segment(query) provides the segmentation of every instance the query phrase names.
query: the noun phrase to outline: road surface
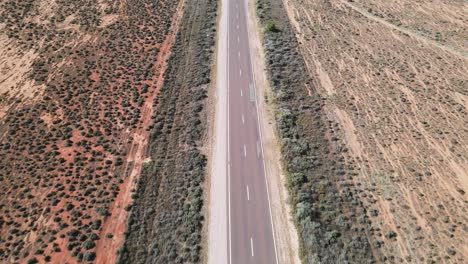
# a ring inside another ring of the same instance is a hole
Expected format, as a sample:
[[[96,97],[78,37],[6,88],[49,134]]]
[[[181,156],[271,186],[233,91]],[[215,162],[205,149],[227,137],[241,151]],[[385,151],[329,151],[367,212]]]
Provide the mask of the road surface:
[[[249,34],[247,26],[247,0],[223,0],[218,43],[217,72],[217,98],[215,124],[215,140],[213,156],[210,210],[209,252],[208,263],[246,264],[253,263],[257,264],[264,263],[269,264],[278,263],[267,181],[263,159],[263,152],[261,135],[259,128],[255,87],[249,45]]]

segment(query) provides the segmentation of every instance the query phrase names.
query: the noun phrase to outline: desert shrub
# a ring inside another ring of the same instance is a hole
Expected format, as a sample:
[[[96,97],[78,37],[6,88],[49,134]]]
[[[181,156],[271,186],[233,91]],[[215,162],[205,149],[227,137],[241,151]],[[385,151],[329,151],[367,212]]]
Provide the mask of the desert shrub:
[[[90,232],[88,234],[87,232],[87,236],[90,237],[88,238],[94,241],[99,240],[99,236],[97,234]]]
[[[92,229],[96,230],[100,229],[102,222],[102,220],[98,219],[97,219],[93,221],[92,226],[91,224]]]
[[[266,25],[265,27],[265,31],[270,32],[277,32],[278,30],[277,26],[276,25],[273,21],[269,21]]]
[[[398,234],[391,230],[385,233],[385,236],[387,239],[391,239],[396,238],[397,235]]]
[[[76,229],[69,229],[71,230],[67,231],[67,235],[71,237],[75,237],[79,235],[81,233]]]
[[[85,252],[84,252],[83,256],[83,260],[86,261],[92,261],[96,258],[96,254],[95,252],[87,251]]]
[[[28,258],[27,264],[34,264],[38,263],[38,260],[34,257],[29,259]]]
[[[94,241],[90,240],[85,240],[87,241],[84,241],[82,245],[84,249],[91,249],[95,247],[95,245]]]
[[[447,248],[446,250],[447,254],[452,255],[450,256],[456,255],[456,251],[452,248]]]

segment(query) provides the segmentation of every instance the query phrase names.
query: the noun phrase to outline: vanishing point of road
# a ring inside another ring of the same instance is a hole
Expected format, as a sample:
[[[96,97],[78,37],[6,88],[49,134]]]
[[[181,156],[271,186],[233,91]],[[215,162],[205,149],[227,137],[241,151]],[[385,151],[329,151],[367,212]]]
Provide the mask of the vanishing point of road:
[[[208,263],[213,264],[225,263],[232,264],[273,264],[278,262],[268,189],[263,152],[262,140],[258,117],[257,100],[249,43],[247,0],[222,0],[222,10],[219,28],[218,40],[216,108],[215,121],[215,141],[214,146],[210,195],[209,246]]]

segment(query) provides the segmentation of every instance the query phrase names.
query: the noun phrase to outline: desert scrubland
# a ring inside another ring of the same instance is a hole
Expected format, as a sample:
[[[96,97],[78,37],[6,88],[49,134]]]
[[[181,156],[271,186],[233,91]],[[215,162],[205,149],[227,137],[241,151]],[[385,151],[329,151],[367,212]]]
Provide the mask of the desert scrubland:
[[[260,0],[257,5],[258,13],[266,28],[264,43],[267,51],[267,59],[277,112],[278,131],[282,139],[283,155],[290,181],[289,187],[295,209],[296,224],[299,230],[303,261],[307,263],[344,261],[359,262],[465,263],[468,256],[466,235],[468,172],[468,107],[467,10],[464,1],[340,1]],[[285,9],[290,20],[282,18]],[[268,23],[274,23],[275,28],[267,27]]]
[[[184,7],[184,1],[152,1],[148,0],[106,1],[27,0],[19,1],[1,0],[0,5],[0,228],[0,263],[17,263],[94,261],[98,263],[116,262],[118,250],[126,237],[127,221],[136,195],[132,191],[136,188],[141,169],[148,160],[147,150],[158,104],[157,98],[164,81],[163,76]]]

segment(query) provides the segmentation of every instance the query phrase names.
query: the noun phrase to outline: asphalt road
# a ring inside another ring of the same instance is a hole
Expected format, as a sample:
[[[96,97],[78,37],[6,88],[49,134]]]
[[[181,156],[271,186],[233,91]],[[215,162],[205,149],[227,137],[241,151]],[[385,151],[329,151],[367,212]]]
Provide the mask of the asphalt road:
[[[221,264],[225,263],[234,264],[273,264],[278,263],[274,237],[266,175],[263,159],[262,140],[258,120],[256,97],[249,45],[249,34],[247,30],[247,15],[246,0],[222,0],[222,8],[219,27],[217,54],[216,101],[214,127],[214,142],[212,156],[210,187],[209,231],[208,247],[208,264]]]
[[[228,263],[234,264],[265,263],[269,264],[277,263],[277,257],[272,222],[267,182],[264,165],[262,143],[259,127],[255,89],[249,45],[249,35],[247,25],[247,0],[227,0],[227,15],[227,132],[227,165],[228,241]]]

